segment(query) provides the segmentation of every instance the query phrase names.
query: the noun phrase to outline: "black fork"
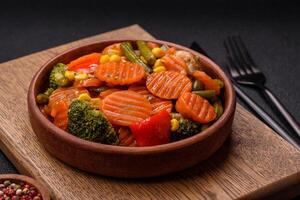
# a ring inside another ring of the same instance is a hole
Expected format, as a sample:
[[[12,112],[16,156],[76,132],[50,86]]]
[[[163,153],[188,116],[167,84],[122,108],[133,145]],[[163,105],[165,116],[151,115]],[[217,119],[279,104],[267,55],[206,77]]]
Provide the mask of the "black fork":
[[[281,114],[284,118],[297,134],[300,138],[300,126],[296,120],[292,116],[279,100],[265,85],[266,79],[264,74],[260,70],[252,58],[240,36],[231,36],[224,40],[224,46],[227,53],[227,57],[229,62],[228,69],[233,79],[238,83],[243,85],[252,86],[259,90],[263,95],[267,97],[266,100],[272,104]]]

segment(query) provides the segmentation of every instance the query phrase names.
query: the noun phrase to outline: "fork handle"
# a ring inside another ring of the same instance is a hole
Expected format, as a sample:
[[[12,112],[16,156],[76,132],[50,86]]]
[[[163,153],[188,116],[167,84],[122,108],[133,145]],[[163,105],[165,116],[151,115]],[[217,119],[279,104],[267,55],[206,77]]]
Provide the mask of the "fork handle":
[[[295,147],[300,150],[300,143],[298,138],[295,138],[291,136],[286,129],[282,127],[267,113],[256,103],[236,84],[232,81],[233,82],[233,86],[235,90],[238,95],[242,100],[244,102],[248,105],[250,109],[254,111],[261,120],[262,120],[275,131],[279,135]]]
[[[288,123],[293,129],[298,136],[300,137],[300,126],[299,124],[288,111],[280,101],[267,87],[263,87],[262,90],[265,95],[266,96],[268,101],[274,105],[285,119]]]

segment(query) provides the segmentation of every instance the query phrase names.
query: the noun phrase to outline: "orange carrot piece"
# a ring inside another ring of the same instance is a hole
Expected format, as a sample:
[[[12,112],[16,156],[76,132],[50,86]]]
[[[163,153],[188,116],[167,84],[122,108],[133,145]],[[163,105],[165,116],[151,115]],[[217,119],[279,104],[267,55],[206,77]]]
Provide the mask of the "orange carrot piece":
[[[119,137],[119,141],[120,141],[119,145],[122,146],[129,146],[131,147],[136,146],[136,142],[134,136],[133,138],[133,134],[130,131],[128,127],[120,127],[118,131]]]
[[[172,55],[176,52],[176,48],[175,47],[171,47],[167,49],[166,54]]]
[[[116,43],[111,45],[110,45],[105,48],[102,52],[103,54],[107,54],[109,55],[113,54],[117,54],[121,56],[122,54],[123,56],[123,52],[120,45],[122,43]]]
[[[109,95],[103,100],[102,105],[102,110],[104,114],[111,123],[115,125],[125,126],[129,126],[133,123],[139,122],[147,118],[151,115],[152,109],[151,105],[148,100],[147,100],[141,95],[135,92],[127,90],[116,92]]]
[[[88,68],[93,64],[99,64],[99,62],[101,54],[99,53],[90,53],[92,54],[85,55],[78,58],[72,61],[68,64],[68,70],[75,71],[80,70],[78,69]]]
[[[69,105],[73,99],[77,98],[80,94],[84,93],[88,93],[88,91],[86,89],[82,88],[68,87],[70,88],[59,88],[57,89],[50,95],[48,105],[49,111],[52,112],[52,108],[57,102],[64,101]]]
[[[104,82],[99,80],[100,79],[94,78],[87,78],[89,79],[75,81],[73,85],[75,87],[81,88],[82,87],[98,87],[104,84]]]
[[[161,60],[162,64],[163,63],[167,70],[172,71],[176,71],[186,75],[187,73],[187,66],[186,64],[181,58],[173,56],[174,55],[165,55]]]
[[[109,63],[101,64],[99,65],[96,70],[95,75],[99,80],[104,81],[110,84],[115,85],[127,85],[132,84],[138,82],[143,79],[145,75],[145,71],[143,67],[137,64],[136,64],[129,62],[107,62]]]
[[[191,91],[192,87],[192,83],[190,79],[186,76],[178,72],[172,71],[163,71],[165,72],[154,73],[150,75],[147,77],[146,86],[149,91],[154,95],[159,97],[163,99],[177,99],[182,93],[187,92]]]
[[[52,106],[51,115],[52,116],[54,120],[53,123],[58,127],[64,130],[68,129],[67,128],[68,120],[68,107],[69,107],[67,103],[66,102],[62,100],[62,101],[57,102]]]
[[[205,99],[198,95],[188,92],[187,92],[180,96],[176,103],[176,109],[183,117],[188,118],[201,123],[207,123],[214,120],[216,117],[216,113],[213,106]]]
[[[136,85],[132,85],[127,89],[130,90],[131,90],[140,94],[144,96],[151,104],[159,100],[161,100],[157,97],[156,97],[148,91],[148,89],[144,86]]]
[[[147,42],[147,46],[151,49],[159,47],[160,46],[156,43],[152,42]]]
[[[196,79],[200,81],[204,84],[204,88],[207,90],[215,90],[216,94],[219,95],[220,93],[220,85],[208,75],[205,72],[201,71],[195,71],[193,74],[193,75]]]
[[[108,89],[100,93],[99,97],[103,99],[107,96],[115,92],[121,91],[121,89],[115,88],[112,88]]]
[[[158,101],[151,104],[152,106],[152,115],[159,113],[161,111],[165,110],[169,112],[170,113],[171,113],[173,106],[172,102],[170,101],[166,101],[160,100],[162,101]]]

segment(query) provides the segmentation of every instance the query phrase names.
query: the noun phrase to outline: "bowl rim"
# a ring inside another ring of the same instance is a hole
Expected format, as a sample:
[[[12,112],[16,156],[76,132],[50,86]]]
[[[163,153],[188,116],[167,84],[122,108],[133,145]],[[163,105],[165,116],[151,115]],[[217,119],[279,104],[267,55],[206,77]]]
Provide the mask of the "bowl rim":
[[[41,195],[43,200],[50,200],[50,195],[48,190],[40,183],[35,179],[31,178],[31,177],[19,174],[0,174],[0,180],[8,180],[12,181],[13,180],[20,181],[24,181],[22,182],[28,183],[33,186],[38,190]]]
[[[231,81],[223,70],[214,62],[209,58],[200,53],[181,45],[166,41],[151,39],[143,39],[143,41],[159,43],[160,44],[164,44],[175,47],[174,48],[188,51],[200,57],[201,61],[211,66],[208,67],[215,73],[219,74],[224,83],[224,87],[226,91],[227,101],[228,106],[225,109],[221,117],[209,127],[205,130],[190,137],[185,139],[165,144],[145,147],[128,147],[103,144],[90,141],[79,138],[57,127],[44,116],[38,107],[35,100],[34,91],[36,86],[36,82],[39,77],[48,66],[49,64],[71,52],[89,46],[98,45],[102,43],[115,43],[125,41],[136,41],[141,39],[139,38],[121,38],[123,39],[99,40],[96,42],[89,43],[68,49],[55,56],[42,65],[35,74],[30,83],[27,100],[28,105],[28,109],[32,111],[35,116],[36,114],[38,121],[35,123],[42,123],[54,134],[69,145],[74,145],[79,148],[91,151],[100,152],[124,154],[134,154],[143,155],[151,153],[153,154],[166,152],[184,148],[184,147],[192,145],[201,141],[213,134],[219,129],[221,129],[225,124],[233,115],[235,111],[236,101],[235,91],[234,90]]]

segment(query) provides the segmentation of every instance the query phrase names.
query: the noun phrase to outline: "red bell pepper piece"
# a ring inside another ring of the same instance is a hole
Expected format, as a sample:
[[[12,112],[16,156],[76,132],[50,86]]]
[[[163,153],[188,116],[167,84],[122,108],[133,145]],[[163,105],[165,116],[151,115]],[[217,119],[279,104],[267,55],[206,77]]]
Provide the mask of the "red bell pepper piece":
[[[132,124],[130,127],[132,133],[135,138],[138,145],[139,146],[151,146],[163,144],[168,143],[170,139],[170,134],[171,122],[170,124],[171,117],[169,113],[165,110],[162,111],[140,122]]]

